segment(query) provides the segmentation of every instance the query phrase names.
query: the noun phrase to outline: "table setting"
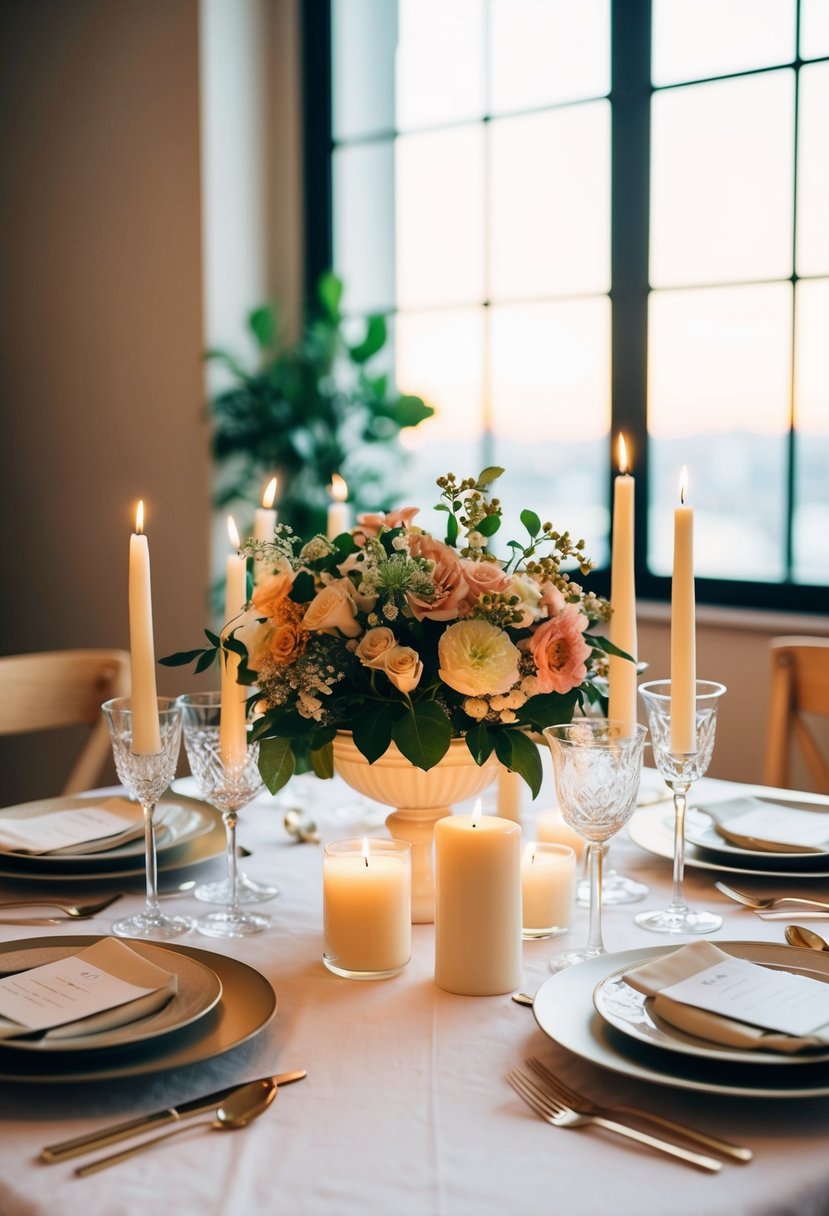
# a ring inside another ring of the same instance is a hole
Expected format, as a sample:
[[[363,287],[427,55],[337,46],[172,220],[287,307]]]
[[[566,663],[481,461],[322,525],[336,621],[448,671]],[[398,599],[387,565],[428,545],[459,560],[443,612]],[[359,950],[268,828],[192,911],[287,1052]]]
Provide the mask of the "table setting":
[[[475,479],[438,479],[448,521],[446,543],[415,527],[415,508],[351,522],[337,498],[326,536],[299,543],[268,514],[267,528],[228,555],[224,628],[166,663],[218,669],[219,690],[165,698],[157,696],[148,546],[139,521],[130,544],[131,697],[105,704],[120,787],[0,811],[0,1115],[4,1122],[0,1207],[5,1216],[136,1213],[162,1193],[182,1211],[226,1216],[280,1205],[295,1213],[486,1213],[555,1204],[570,1213],[827,1212],[829,1176],[819,1149],[829,1124],[829,946],[798,922],[824,915],[827,798],[723,782],[709,776],[722,684],[696,679],[691,507],[676,509],[671,678],[637,685],[631,474],[618,475],[611,605],[582,589],[568,569],[590,570],[581,545],[525,510],[511,568],[487,551],[501,519],[491,468]],[[611,839],[615,864],[636,883],[635,904],[603,897],[604,854]],[[575,899],[580,865],[587,864],[588,907]],[[182,749],[192,776],[176,777]]]

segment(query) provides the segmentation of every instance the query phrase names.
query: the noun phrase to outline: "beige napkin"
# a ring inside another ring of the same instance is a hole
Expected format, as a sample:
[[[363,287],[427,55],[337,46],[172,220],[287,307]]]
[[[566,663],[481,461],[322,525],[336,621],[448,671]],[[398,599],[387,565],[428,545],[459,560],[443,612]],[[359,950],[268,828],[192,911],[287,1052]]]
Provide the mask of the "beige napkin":
[[[177,993],[178,977],[147,960],[124,942],[114,938],[105,938],[77,953],[75,957],[108,974],[138,987],[152,989],[146,995],[81,1018],[55,1026],[41,1033],[41,1037],[54,1040],[91,1036],[114,1029],[145,1017],[163,1007]],[[5,1018],[0,1018],[0,1040],[31,1034],[29,1029]]]
[[[652,964],[636,969],[623,978],[627,984],[653,999],[656,1014],[670,1024],[692,1035],[730,1047],[791,1053],[829,1043],[829,1030],[801,1037],[762,1029],[740,1021],[682,1003],[662,994],[661,990],[732,958],[709,942],[699,941],[685,946]]]

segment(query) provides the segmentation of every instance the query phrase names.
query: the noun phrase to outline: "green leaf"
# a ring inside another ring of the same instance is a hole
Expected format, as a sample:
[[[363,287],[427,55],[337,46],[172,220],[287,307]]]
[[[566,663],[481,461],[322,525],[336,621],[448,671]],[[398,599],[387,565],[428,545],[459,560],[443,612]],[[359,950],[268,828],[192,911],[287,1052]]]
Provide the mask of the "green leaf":
[[[218,649],[221,645],[221,639],[218,635],[207,629],[203,630],[208,640],[214,648]]]
[[[252,310],[248,316],[248,326],[261,350],[269,350],[275,345],[277,330],[275,312],[271,305],[265,305]]]
[[[299,571],[294,580],[289,596],[292,601],[299,604],[307,603],[314,598],[315,592],[313,576],[307,571]]]
[[[163,657],[158,660],[161,665],[172,667],[183,666],[195,661],[206,653],[212,653],[212,651],[205,652],[205,648],[200,648],[190,651],[180,652],[167,656]]]
[[[579,698],[578,691],[574,689],[565,694],[555,693],[540,694],[529,699],[517,712],[517,716],[520,721],[540,730],[550,725],[570,723]]]
[[[317,289],[318,297],[323,307],[324,312],[331,321],[338,322],[341,318],[340,307],[343,291],[343,283],[333,272],[327,271],[320,278]]]
[[[541,530],[541,521],[538,515],[534,512],[525,508],[520,514],[520,519],[533,539],[538,536]]]
[[[450,512],[447,522],[446,541],[450,546],[454,546],[457,540],[459,529],[457,517]]]
[[[466,741],[468,749],[476,763],[480,766],[486,761],[491,753],[494,743],[492,733],[484,722],[478,722],[466,732]]]
[[[508,768],[517,773],[524,779],[530,788],[534,800],[540,791],[542,782],[543,772],[538,746],[519,730],[512,729],[496,732],[495,750],[499,758]],[[505,754],[509,749],[509,759],[504,759],[501,751]]]
[[[603,636],[584,633],[584,638],[596,649],[602,650],[604,652],[630,661],[635,663],[634,657],[622,650]]]
[[[218,654],[218,649],[212,649],[203,651],[201,657],[196,664],[195,669],[195,674],[201,674],[212,666],[216,661]]]
[[[476,529],[480,534],[486,537],[492,536],[500,527],[501,520],[499,514],[491,514],[484,517],[477,526]]]
[[[413,395],[402,395],[389,407],[388,414],[399,428],[414,427],[434,414],[434,409],[421,398]]]
[[[501,476],[505,472],[504,468],[496,466],[488,466],[479,474],[476,485],[476,489],[484,489]]]
[[[244,381],[248,380],[248,374],[246,370],[236,357],[228,352],[216,348],[212,348],[205,351],[203,358],[204,362],[211,361],[221,363],[239,380]]]
[[[393,724],[392,736],[400,751],[413,765],[426,771],[434,767],[447,752],[452,738],[452,725],[444,712],[433,700],[413,704],[410,711]]]
[[[385,753],[391,741],[393,720],[389,704],[384,702],[372,705],[355,718],[352,724],[352,732],[355,745],[370,763],[373,763]]]
[[[310,759],[312,768],[317,777],[321,779],[331,779],[334,775],[333,744],[329,742],[318,748],[310,750]]]
[[[349,348],[350,356],[355,363],[362,364],[366,362],[374,355],[380,351],[385,344],[387,335],[386,321],[383,316],[375,315],[367,319],[365,335],[361,343]]]
[[[290,740],[283,738],[264,739],[260,744],[258,765],[260,773],[268,790],[273,794],[277,793],[290,779],[295,769],[295,759]]]

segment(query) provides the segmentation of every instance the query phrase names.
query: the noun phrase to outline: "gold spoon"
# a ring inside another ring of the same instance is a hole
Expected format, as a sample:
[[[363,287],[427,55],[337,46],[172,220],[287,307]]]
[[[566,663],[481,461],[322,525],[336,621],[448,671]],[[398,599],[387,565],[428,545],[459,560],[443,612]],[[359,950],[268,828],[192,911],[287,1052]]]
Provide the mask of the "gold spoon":
[[[225,1099],[217,1109],[213,1120],[190,1123],[185,1127],[180,1127],[121,1151],[98,1159],[75,1170],[77,1176],[86,1176],[124,1161],[174,1136],[197,1127],[206,1127],[212,1130],[233,1130],[244,1127],[265,1111],[277,1096],[278,1088],[271,1078],[257,1080],[243,1086]]]
[[[817,950],[829,951],[829,943],[821,936],[807,928],[796,925],[788,925],[785,930],[785,936],[788,943],[793,946],[806,947]]]

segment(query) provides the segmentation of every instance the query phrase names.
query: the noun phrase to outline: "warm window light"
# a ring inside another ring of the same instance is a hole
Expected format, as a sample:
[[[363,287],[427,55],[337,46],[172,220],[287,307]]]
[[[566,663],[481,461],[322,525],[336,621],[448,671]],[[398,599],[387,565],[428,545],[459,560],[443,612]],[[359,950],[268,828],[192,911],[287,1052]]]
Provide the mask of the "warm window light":
[[[227,516],[227,533],[232,546],[235,550],[239,549],[241,544],[239,534],[232,515]]]
[[[474,805],[471,817],[471,827],[476,829],[482,814],[482,800],[479,796]]]
[[[345,502],[348,495],[348,490],[347,483],[338,473],[333,473],[329,491],[331,498],[338,502]]]
[[[271,509],[275,501],[278,481],[275,475],[267,485],[263,494],[262,501],[262,507],[266,509]]]
[[[624,434],[620,432],[618,438],[618,443],[617,447],[618,453],[618,467],[620,475],[626,475],[629,471],[627,448]]]
[[[137,534],[142,534],[144,530],[144,504],[143,500],[139,500],[136,510],[136,519],[135,530]]]
[[[362,853],[366,868],[369,864],[369,849],[368,838],[364,836],[362,847]]]
[[[688,473],[687,466],[682,466],[679,483],[680,501],[681,505],[685,505],[688,491]]]

